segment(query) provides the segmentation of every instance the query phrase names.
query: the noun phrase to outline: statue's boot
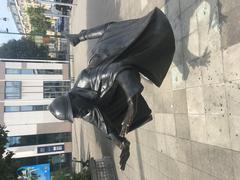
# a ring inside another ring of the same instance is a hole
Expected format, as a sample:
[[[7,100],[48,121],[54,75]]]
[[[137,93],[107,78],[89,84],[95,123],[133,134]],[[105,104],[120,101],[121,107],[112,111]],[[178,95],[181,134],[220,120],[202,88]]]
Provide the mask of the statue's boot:
[[[75,45],[79,44],[80,41],[79,36],[78,34],[65,34],[63,35],[67,38],[65,39],[68,39],[70,43],[74,46],[77,46]]]

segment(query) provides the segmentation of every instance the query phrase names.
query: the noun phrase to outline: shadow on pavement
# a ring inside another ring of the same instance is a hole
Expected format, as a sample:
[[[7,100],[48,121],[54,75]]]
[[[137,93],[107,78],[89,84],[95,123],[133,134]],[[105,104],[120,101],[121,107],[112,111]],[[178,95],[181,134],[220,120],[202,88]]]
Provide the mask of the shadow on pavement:
[[[208,31],[205,33],[209,33],[210,29],[221,25],[222,21],[225,21],[227,17],[222,15],[219,7],[221,7],[219,2],[211,0],[197,0],[192,2],[192,4],[184,10],[185,11],[174,19],[169,21],[172,21],[173,26],[177,26],[180,25],[181,34],[181,39],[178,40],[182,42],[176,44],[177,48],[181,51],[183,56],[182,58],[178,57],[174,58],[173,62],[178,68],[179,72],[181,72],[183,80],[187,80],[190,71],[189,66],[193,69],[198,67],[203,66],[207,67],[210,62],[211,52],[208,48],[208,46],[204,47],[201,47],[199,36],[198,28],[199,28],[198,20],[202,18],[195,14],[204,3],[208,3],[201,10],[205,15],[209,13],[208,26]],[[194,40],[198,43],[194,45],[198,48],[198,52],[192,52],[189,48],[189,43],[191,43],[192,39],[190,39],[190,35],[194,33],[194,32],[198,32],[198,38]],[[192,33],[190,30],[191,21],[196,17],[196,28]],[[172,6],[168,2],[166,6],[167,16],[172,13]],[[180,32],[176,32],[176,34],[178,33]],[[218,18],[221,17],[221,19]],[[180,3],[179,6],[180,8]]]

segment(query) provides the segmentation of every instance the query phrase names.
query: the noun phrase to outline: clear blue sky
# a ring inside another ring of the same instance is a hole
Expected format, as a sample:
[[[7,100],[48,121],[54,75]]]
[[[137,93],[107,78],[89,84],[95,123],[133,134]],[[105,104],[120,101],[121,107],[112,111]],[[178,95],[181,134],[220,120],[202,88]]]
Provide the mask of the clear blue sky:
[[[8,28],[9,32],[18,32],[13,19],[9,8],[7,6],[7,0],[0,0],[1,1],[0,12],[0,18],[4,18],[4,17],[8,18],[8,21],[4,22],[6,21],[0,20],[0,31],[6,31],[6,28]],[[11,39],[18,39],[22,37],[18,35],[1,34],[0,32],[0,45],[5,42],[6,42]]]

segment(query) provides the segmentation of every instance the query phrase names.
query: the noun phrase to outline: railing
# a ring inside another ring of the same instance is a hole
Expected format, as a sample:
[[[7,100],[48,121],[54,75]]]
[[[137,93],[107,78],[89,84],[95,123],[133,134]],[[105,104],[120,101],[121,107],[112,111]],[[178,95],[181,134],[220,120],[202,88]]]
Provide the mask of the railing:
[[[94,180],[118,180],[115,168],[115,165],[111,157],[106,157],[106,156],[101,159],[95,160],[92,158],[90,158],[90,165],[91,179]]]

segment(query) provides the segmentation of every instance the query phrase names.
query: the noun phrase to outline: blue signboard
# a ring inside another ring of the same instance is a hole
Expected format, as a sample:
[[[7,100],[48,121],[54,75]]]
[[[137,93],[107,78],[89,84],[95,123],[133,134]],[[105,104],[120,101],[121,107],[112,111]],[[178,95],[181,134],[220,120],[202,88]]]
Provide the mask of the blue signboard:
[[[41,164],[37,165],[27,166],[20,167],[17,171],[18,175],[18,179],[23,180],[33,180],[31,179],[38,180],[50,180],[50,164],[48,163],[46,164]]]
[[[46,153],[53,152],[64,151],[64,145],[53,145],[51,146],[41,146],[37,148],[37,152],[40,153]]]

